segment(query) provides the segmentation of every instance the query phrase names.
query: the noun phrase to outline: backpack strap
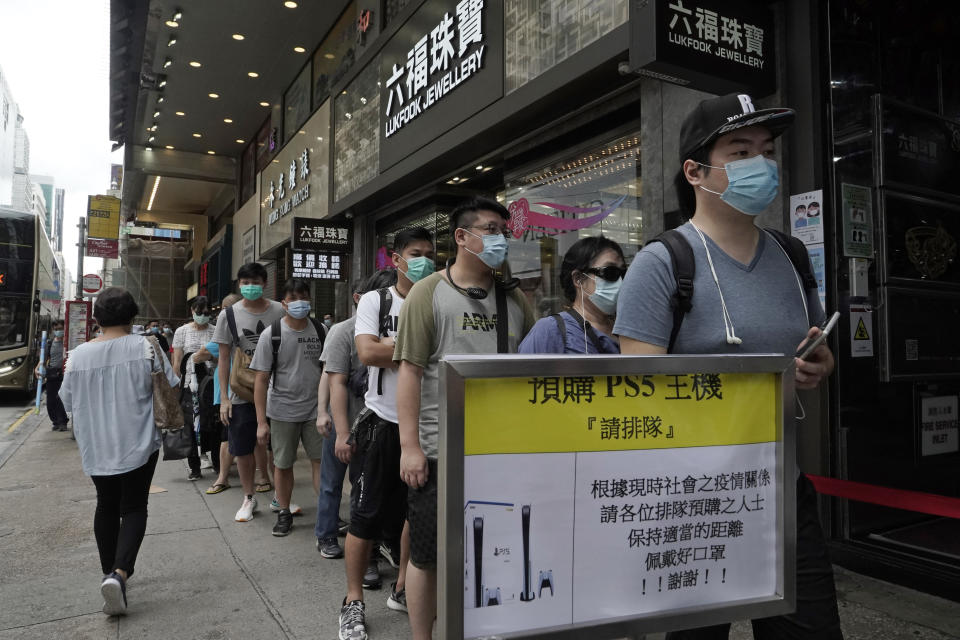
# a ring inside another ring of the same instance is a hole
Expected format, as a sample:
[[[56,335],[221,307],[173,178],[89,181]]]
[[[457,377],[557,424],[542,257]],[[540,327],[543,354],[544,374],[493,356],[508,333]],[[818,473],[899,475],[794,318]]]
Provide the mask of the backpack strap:
[[[558,330],[562,339],[563,349],[563,353],[566,353],[568,347],[566,330],[566,326],[565,322],[559,313],[552,316],[556,322]]]
[[[766,230],[780,245],[789,258],[794,268],[800,277],[805,290],[809,291],[819,287],[811,269],[809,255],[805,246],[802,241],[779,230],[771,228],[766,228]]]
[[[382,288],[378,290],[380,300],[379,315],[379,325],[380,337],[388,337],[388,333],[390,328],[390,313],[393,297],[390,288]],[[377,393],[382,396],[383,392],[382,380],[385,370],[384,368],[380,368],[378,372]]]
[[[567,313],[571,316],[584,331],[587,337],[593,345],[596,350],[597,354],[602,354],[601,342],[594,329],[575,309],[570,308],[565,311]],[[566,352],[566,339],[564,336],[564,346]],[[559,316],[562,314],[556,314]]]
[[[272,353],[271,376],[275,376],[277,364],[282,338],[281,318],[276,318],[271,325],[271,341]]]
[[[495,281],[495,293],[497,316],[496,322],[497,342],[497,353],[504,354],[509,352],[508,333],[508,312],[506,296],[506,289],[499,281]]]
[[[677,286],[670,303],[673,309],[674,320],[667,352],[672,352],[685,314],[692,310],[692,300],[694,289],[695,259],[692,247],[682,233],[675,229],[671,229],[664,232],[646,244],[661,242],[670,254],[674,277]]]
[[[233,339],[234,346],[239,347],[240,343],[234,311],[232,305],[227,307],[225,311],[229,329]]]
[[[327,335],[327,330],[326,326],[314,317],[310,316],[308,317],[317,334],[320,344],[320,351],[322,355]],[[324,364],[321,359],[320,362],[321,373],[322,373]]]

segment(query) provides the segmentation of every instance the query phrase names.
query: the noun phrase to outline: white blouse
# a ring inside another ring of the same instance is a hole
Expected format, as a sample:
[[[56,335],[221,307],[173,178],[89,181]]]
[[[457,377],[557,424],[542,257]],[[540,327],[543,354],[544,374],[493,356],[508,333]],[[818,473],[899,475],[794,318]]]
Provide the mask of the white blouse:
[[[154,424],[152,380],[153,350],[144,336],[129,335],[105,341],[84,343],[69,353],[59,394],[66,410],[72,413],[75,437],[81,454],[83,470],[89,476],[118,475],[141,467],[161,445],[161,435]],[[179,384],[179,379],[166,358],[161,356],[160,361],[167,379],[171,385]]]

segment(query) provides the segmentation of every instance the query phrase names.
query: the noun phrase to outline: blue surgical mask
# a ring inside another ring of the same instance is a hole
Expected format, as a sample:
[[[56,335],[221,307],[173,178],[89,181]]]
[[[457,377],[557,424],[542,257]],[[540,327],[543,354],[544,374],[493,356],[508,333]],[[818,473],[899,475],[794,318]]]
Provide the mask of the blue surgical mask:
[[[610,282],[601,278],[590,276],[595,281],[595,292],[588,296],[590,300],[599,310],[607,315],[612,316],[616,314],[618,297],[623,280],[621,278],[614,282]]]
[[[210,315],[206,314],[198,314],[194,313],[193,318],[196,324],[201,325],[205,325],[209,323],[210,319]]]
[[[240,285],[240,292],[242,297],[250,301],[255,301],[261,298],[263,294],[263,285]]]
[[[151,327],[150,329],[150,333],[155,335],[159,335],[160,331],[159,327]]]
[[[399,257],[407,263],[407,270],[404,274],[410,282],[414,283],[434,273],[435,271],[435,265],[433,260],[424,256],[415,257],[408,260],[399,255]]]
[[[485,264],[492,269],[499,268],[506,258],[508,249],[508,242],[505,236],[499,233],[480,236],[465,229],[466,233],[483,239],[483,249],[480,253],[476,253],[464,247],[465,250],[475,255]]]
[[[55,330],[54,333],[54,337],[61,338],[63,337],[64,333],[64,331],[62,330]]]
[[[292,318],[299,319],[306,318],[309,314],[311,309],[311,305],[309,301],[301,300],[297,300],[286,303],[287,308],[287,312]]]
[[[776,162],[760,155],[750,158],[727,163],[722,168],[709,165],[701,165],[717,169],[721,169],[727,171],[728,185],[722,194],[700,186],[705,191],[719,195],[721,199],[737,210],[752,216],[760,215],[777,196],[779,183],[778,170]]]

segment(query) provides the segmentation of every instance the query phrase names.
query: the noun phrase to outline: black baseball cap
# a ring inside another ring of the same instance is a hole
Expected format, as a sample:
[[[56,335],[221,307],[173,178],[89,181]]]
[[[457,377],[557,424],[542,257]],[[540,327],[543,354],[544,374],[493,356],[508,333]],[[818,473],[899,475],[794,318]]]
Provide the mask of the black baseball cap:
[[[751,96],[744,94],[732,93],[726,95],[701,101],[684,121],[681,128],[679,145],[681,162],[685,161],[697,150],[710,144],[723,135],[737,129],[755,125],[760,125],[769,129],[774,137],[780,136],[794,121],[795,111],[789,108],[772,108],[755,110]]]

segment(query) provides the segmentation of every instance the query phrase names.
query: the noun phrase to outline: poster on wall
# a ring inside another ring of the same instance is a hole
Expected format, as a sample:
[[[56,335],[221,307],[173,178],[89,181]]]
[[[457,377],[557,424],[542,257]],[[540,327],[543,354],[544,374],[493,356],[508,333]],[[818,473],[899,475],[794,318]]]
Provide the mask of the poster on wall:
[[[790,196],[791,228],[791,234],[802,241],[807,246],[820,244],[824,242],[823,202],[822,189]]]
[[[960,425],[958,425],[958,396],[954,395],[943,396],[921,397],[921,456],[927,456],[954,453],[960,450]]]
[[[824,244],[816,244],[818,245],[808,246],[807,249],[812,268],[812,272],[817,282],[818,294],[821,306],[825,311],[826,307],[826,298],[825,279],[826,261]]]
[[[641,616],[654,626],[656,616],[685,611],[713,612],[715,622],[733,611],[717,612],[746,602],[783,601],[782,570],[793,559],[778,523],[792,471],[779,441],[778,425],[783,423],[781,367],[790,366],[787,357],[766,358],[768,371],[751,373],[685,373],[674,367],[668,375],[655,368],[607,371],[584,359],[555,376],[558,361],[514,356],[494,372],[489,361],[475,361],[475,375],[455,356],[444,363],[447,397],[440,415],[448,421],[440,433],[457,432],[463,440],[441,439],[440,455],[451,461],[444,494],[456,500],[441,507],[442,534],[462,542],[462,558],[453,557],[442,569],[447,604],[459,610],[442,615],[444,637],[478,638],[514,634],[541,634],[576,625],[585,637],[614,637],[628,634],[585,633],[587,627]],[[692,368],[718,371],[706,358]]]
[[[841,190],[843,233],[843,252],[845,257],[862,258],[873,258],[873,219],[872,196],[871,187],[842,183]]]

